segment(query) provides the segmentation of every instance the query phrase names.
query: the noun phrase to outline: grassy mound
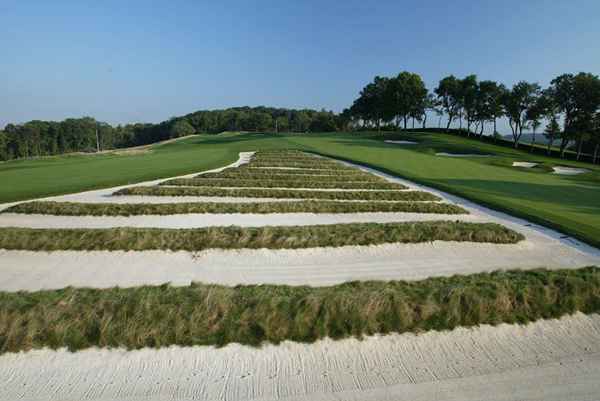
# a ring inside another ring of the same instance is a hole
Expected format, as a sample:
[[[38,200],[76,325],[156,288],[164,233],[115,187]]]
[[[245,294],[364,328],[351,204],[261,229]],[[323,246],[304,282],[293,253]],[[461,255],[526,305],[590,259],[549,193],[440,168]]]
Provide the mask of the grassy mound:
[[[439,201],[440,198],[428,192],[420,191],[330,191],[306,190],[280,189],[256,188],[222,188],[200,187],[180,187],[139,186],[126,188],[117,191],[112,194],[116,196],[125,195],[158,196],[205,196],[228,197],[270,198],[289,199],[317,199],[340,200],[389,201]]]
[[[525,238],[521,234],[495,223],[474,223],[443,221],[427,222],[387,223],[360,223],[304,226],[231,227],[213,227],[190,229],[122,228],[100,229],[52,229],[0,228],[0,248],[42,251],[71,250],[149,250],[153,249],[197,251],[214,248],[223,249],[263,248],[274,249],[293,249],[317,247],[335,247],[351,245],[372,245],[390,243],[410,243],[429,242],[437,240],[450,241],[484,242],[502,244],[513,244]]]
[[[406,186],[397,183],[385,182],[363,182],[341,181],[324,181],[307,179],[301,180],[276,180],[254,179],[238,179],[186,178],[181,178],[164,181],[159,185],[184,186],[240,187],[285,188],[308,188],[331,189],[392,189],[397,190],[406,189]]]
[[[310,201],[305,201],[250,203],[216,203],[210,202],[184,203],[144,204],[79,203],[69,202],[37,201],[19,204],[6,209],[0,213],[16,213],[75,216],[83,215],[104,216],[161,215],[185,214],[190,213],[257,213],[261,214],[276,213],[355,213],[378,212],[401,212],[451,214],[464,214],[469,213],[464,209],[455,205],[443,203],[395,202],[350,202],[328,201]]]
[[[227,287],[215,285],[195,284],[186,287],[154,286],[103,289],[69,288],[51,291],[0,293],[0,352],[15,352],[44,347],[56,348],[65,347],[75,350],[91,347],[125,347],[129,349],[156,347],[238,343],[258,345],[263,342],[279,343],[284,340],[311,342],[324,337],[338,338],[384,333],[418,332],[484,324],[523,323],[543,318],[555,318],[578,311],[586,313],[600,312],[600,267],[589,267],[575,270],[543,270],[498,272],[430,279],[412,282],[352,282],[330,287],[317,288],[263,285]]]

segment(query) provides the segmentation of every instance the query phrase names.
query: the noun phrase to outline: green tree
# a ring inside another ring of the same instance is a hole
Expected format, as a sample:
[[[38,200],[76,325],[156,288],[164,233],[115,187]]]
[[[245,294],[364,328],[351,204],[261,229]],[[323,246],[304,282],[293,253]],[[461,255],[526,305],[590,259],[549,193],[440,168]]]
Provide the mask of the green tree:
[[[503,103],[512,133],[515,148],[517,148],[524,128],[528,123],[527,114],[528,110],[534,107],[541,92],[540,84],[521,81],[514,85],[512,89],[505,94]]]
[[[195,130],[193,126],[185,119],[181,119],[173,122],[169,131],[169,138],[177,138],[185,136],[194,134]]]
[[[549,122],[545,129],[545,136],[548,140],[547,149],[547,154],[550,155],[552,146],[555,139],[560,133],[560,127],[556,117],[551,117]]]
[[[564,153],[569,142],[575,140],[578,144],[578,157],[579,157],[583,143],[590,135],[592,128],[594,116],[600,106],[600,79],[595,75],[582,72],[576,75],[570,74],[564,74],[557,77],[551,81],[551,85],[547,92],[552,98],[563,118],[564,124],[564,128],[561,137],[562,138],[560,149],[561,157],[564,157]]]
[[[448,131],[452,122],[460,114],[462,105],[461,102],[461,82],[453,74],[444,78],[440,81],[438,86],[434,91],[440,102],[442,108],[448,117],[448,123],[447,121],[446,131]]]
[[[479,125],[480,130],[479,135],[481,137],[484,131],[485,123],[489,121],[494,123],[493,136],[496,132],[496,119],[503,115],[503,109],[501,100],[504,92],[504,87],[493,81],[486,80],[479,82],[475,107],[475,117]]]
[[[467,133],[470,137],[471,129],[471,125],[477,121],[478,102],[481,100],[479,93],[479,84],[476,75],[469,75],[460,81],[460,95],[462,107],[467,123]]]

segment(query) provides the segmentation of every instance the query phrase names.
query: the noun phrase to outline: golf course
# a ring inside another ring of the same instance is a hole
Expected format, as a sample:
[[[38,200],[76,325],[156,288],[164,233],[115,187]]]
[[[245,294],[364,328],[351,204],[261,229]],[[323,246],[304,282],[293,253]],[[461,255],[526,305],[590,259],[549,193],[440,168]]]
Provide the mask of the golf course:
[[[381,1],[377,2],[202,2],[183,0],[171,2],[57,2],[2,2],[0,89],[0,401],[600,401],[600,54],[598,50],[600,2],[577,0],[566,2]]]
[[[130,155],[88,155],[48,157],[36,160],[22,160],[0,164],[0,176],[5,184],[0,189],[0,201],[5,203],[133,183],[216,168],[235,161],[239,152],[291,148],[350,161],[436,188],[556,229],[590,244],[600,246],[600,167],[536,155],[521,151],[447,134],[415,133],[361,133],[309,134],[227,133],[216,135],[199,135],[173,143],[149,147],[145,153]],[[558,165],[589,169],[589,173],[573,176],[554,174],[551,167]],[[462,154],[486,154],[490,157],[451,158],[435,155],[444,152]],[[513,167],[512,162],[532,161],[540,164],[530,169]],[[393,139],[415,141],[416,145],[404,146],[383,142]]]

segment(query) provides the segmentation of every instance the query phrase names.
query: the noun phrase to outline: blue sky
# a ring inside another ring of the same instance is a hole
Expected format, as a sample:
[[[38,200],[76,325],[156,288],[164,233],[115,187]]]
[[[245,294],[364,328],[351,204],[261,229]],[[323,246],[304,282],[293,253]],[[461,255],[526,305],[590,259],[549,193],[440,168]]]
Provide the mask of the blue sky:
[[[66,1],[0,0],[0,125],[37,119],[59,119],[89,115],[110,123],[155,122],[196,110],[245,105],[322,108],[339,111],[350,104],[362,87],[376,75],[393,75],[403,70],[420,73],[430,89],[445,75],[477,74],[480,79],[492,79],[510,85],[521,79],[546,83],[560,73],[586,71],[600,75],[600,0],[548,1],[428,1],[248,1]]]

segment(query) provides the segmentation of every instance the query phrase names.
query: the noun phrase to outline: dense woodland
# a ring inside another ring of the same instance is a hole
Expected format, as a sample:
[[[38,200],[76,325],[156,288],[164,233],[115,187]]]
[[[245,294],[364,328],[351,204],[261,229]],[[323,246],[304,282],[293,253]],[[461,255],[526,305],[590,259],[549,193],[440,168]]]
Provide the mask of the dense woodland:
[[[227,131],[298,132],[321,132],[363,130],[392,130],[414,128],[441,127],[443,117],[447,131],[453,123],[470,136],[499,136],[496,129],[498,119],[506,118],[511,128],[514,146],[518,148],[524,129],[535,133],[543,134],[548,140],[547,151],[554,145],[559,145],[561,157],[569,145],[574,143],[578,160],[582,153],[591,154],[593,162],[600,161],[600,79],[591,73],[564,74],[553,79],[548,88],[541,88],[539,84],[522,81],[509,88],[496,82],[487,80],[479,81],[475,75],[458,78],[452,75],[443,78],[434,90],[429,92],[419,74],[403,72],[394,77],[377,77],[360,91],[359,96],[350,107],[338,114],[329,111],[303,110],[263,107],[239,107],[220,110],[203,110],[155,124],[143,123],[112,126],[89,117],[65,120],[60,122],[35,120],[20,125],[8,124],[0,133],[0,160],[4,160],[79,152],[89,152],[147,144],[197,133],[216,133]]]
[[[0,160],[42,156],[76,152],[87,152],[148,144],[159,141],[199,133],[217,133],[225,131],[267,131],[322,132],[335,131],[338,127],[338,116],[332,112],[261,107],[239,107],[222,110],[199,111],[180,117],[176,117],[157,124],[145,124],[141,123],[112,126],[89,117],[69,119],[59,122],[34,120],[21,125],[8,124],[0,134]]]

